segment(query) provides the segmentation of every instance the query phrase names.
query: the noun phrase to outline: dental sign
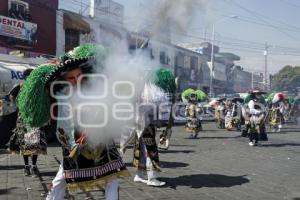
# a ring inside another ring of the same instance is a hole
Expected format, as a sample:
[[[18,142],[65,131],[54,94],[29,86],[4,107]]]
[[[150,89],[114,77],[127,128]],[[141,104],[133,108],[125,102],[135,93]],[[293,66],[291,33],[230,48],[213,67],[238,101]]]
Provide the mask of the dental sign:
[[[37,24],[32,23],[8,17],[2,16],[0,14],[0,35],[17,38],[20,39],[32,41],[33,35],[35,35],[35,34],[37,30]]]

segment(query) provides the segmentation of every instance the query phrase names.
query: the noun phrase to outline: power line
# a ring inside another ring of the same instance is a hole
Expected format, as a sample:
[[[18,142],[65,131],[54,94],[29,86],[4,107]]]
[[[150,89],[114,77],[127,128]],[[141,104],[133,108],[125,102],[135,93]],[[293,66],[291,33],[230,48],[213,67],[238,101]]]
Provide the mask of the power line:
[[[94,9],[105,13],[108,14],[117,15],[109,10],[110,8],[110,4],[107,9],[103,9],[95,7],[94,8]],[[89,7],[91,7],[90,4],[86,3],[83,3],[76,0],[69,0],[73,2],[72,3],[79,5],[79,6],[82,5]]]
[[[272,24],[274,26],[278,28],[280,28],[293,32],[298,32],[300,31],[300,27],[294,25],[288,24],[285,22],[277,19],[271,18],[267,16],[254,11],[251,11],[254,13],[264,18],[267,18],[272,21],[276,23],[276,25]],[[271,24],[269,23],[265,23],[257,22],[257,16],[253,17],[244,16],[239,14],[238,16],[239,16],[238,18],[251,23],[268,26],[269,27],[273,27],[269,25]],[[223,13],[224,13],[224,10],[218,9],[215,7],[211,8],[209,8],[209,10],[216,13],[220,16],[226,17],[234,15],[236,15],[236,13],[228,12],[226,12],[227,14],[220,14],[219,11],[220,11]],[[252,16],[254,15],[252,14],[251,14]]]
[[[291,1],[283,0],[278,0],[281,1],[283,3],[290,5],[292,7],[296,7],[300,8],[300,5],[293,3],[289,2]]]
[[[245,52],[256,53],[262,54],[265,49],[265,47],[264,46],[260,47],[251,46],[240,43],[225,42],[220,40],[215,40],[215,42],[222,44],[222,49],[228,49],[237,50]],[[282,51],[276,50],[273,49],[269,50],[269,53],[273,55],[293,56],[300,56],[300,51],[299,49],[297,54],[297,52],[294,52],[288,49],[280,50]],[[205,40],[211,42],[211,39],[207,39],[199,36],[196,36],[188,34],[181,32],[182,33],[178,32],[179,33],[172,33],[174,34],[190,38]],[[200,45],[199,43],[195,43],[194,45]],[[270,45],[271,47],[273,46],[271,45]]]
[[[239,8],[249,13],[255,17],[259,20],[270,25],[273,28],[285,35],[288,36],[288,37],[298,41],[299,39],[289,34],[277,27],[265,20],[261,17],[257,16],[261,14],[259,14],[249,9],[244,7],[240,4],[233,0],[228,0],[232,3]]]
[[[248,46],[259,49],[263,50],[264,47],[264,43],[260,43],[252,41],[244,40],[242,40],[225,36],[223,36],[218,33],[218,37],[222,38],[222,40],[216,40],[218,41],[216,42],[225,43],[223,40],[228,41],[230,41],[230,45],[231,44],[242,46]],[[275,52],[277,48],[277,51],[286,51],[290,52],[295,53],[299,52],[300,54],[300,49],[296,48],[289,47],[278,45],[270,45],[270,46]],[[197,36],[192,36],[195,37],[209,41],[211,39],[201,38]]]

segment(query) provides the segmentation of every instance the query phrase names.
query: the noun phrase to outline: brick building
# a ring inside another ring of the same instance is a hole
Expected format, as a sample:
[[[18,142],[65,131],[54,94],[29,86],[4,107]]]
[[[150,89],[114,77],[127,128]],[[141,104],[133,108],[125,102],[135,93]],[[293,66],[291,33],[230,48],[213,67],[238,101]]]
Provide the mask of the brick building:
[[[42,54],[51,55],[56,55],[56,11],[58,8],[58,0],[38,0],[40,1],[32,0],[1,0],[0,9],[0,53],[5,54],[9,54],[10,52],[18,50],[27,57],[35,57]]]

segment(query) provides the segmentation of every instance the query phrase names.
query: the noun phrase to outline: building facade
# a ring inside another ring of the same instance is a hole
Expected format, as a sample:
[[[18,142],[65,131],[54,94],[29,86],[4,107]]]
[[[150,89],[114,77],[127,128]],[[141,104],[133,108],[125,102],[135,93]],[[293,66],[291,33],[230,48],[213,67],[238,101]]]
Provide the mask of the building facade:
[[[56,28],[57,32],[56,51],[56,55],[60,55],[67,51],[68,51],[81,44],[86,43],[100,43],[106,46],[111,45],[112,41],[117,41],[126,40],[127,36],[127,31],[123,28],[124,9],[123,5],[122,5],[110,0],[91,0],[89,5],[90,11],[88,15],[82,15],[66,10],[61,9],[57,11],[57,19]]]
[[[37,1],[35,0],[1,0],[0,9],[0,53],[9,54],[12,52],[17,51],[27,57],[35,57],[43,54],[50,55],[55,55],[56,51],[56,11],[58,8],[58,0],[41,0]]]

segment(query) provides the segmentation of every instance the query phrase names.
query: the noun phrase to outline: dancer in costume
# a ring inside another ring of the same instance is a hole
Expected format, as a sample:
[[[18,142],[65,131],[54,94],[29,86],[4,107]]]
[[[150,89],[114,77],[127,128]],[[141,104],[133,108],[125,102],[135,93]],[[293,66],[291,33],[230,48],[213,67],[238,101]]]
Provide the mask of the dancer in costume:
[[[253,89],[255,90],[250,91],[248,96],[246,102],[248,102],[247,106],[246,113],[244,113],[244,118],[248,118],[246,117],[249,116],[249,123],[250,121],[249,128],[249,137],[250,143],[249,141],[249,146],[255,146],[258,144],[258,140],[268,140],[265,127],[265,122],[267,115],[265,112],[265,102],[263,96],[262,98],[262,94],[266,94],[258,89]]]
[[[104,58],[104,48],[87,44],[76,48],[68,53],[63,57],[60,65],[54,69],[48,68],[46,73],[41,73],[40,79],[42,80],[41,86],[37,86],[41,91],[41,98],[36,98],[30,99],[39,105],[44,117],[45,118],[32,120],[39,124],[42,124],[50,120],[50,95],[49,88],[54,89],[56,103],[51,107],[53,111],[52,116],[55,115],[57,126],[57,137],[62,146],[63,152],[63,158],[56,176],[52,182],[52,187],[46,199],[49,200],[60,200],[64,199],[66,188],[72,193],[79,189],[85,191],[90,191],[96,189],[105,188],[105,196],[107,200],[115,200],[119,199],[118,190],[118,183],[117,178],[129,175],[123,162],[113,142],[109,143],[101,141],[95,141],[95,144],[91,145],[87,142],[89,136],[75,127],[75,120],[73,117],[71,109],[76,111],[76,107],[72,108],[73,104],[69,101],[68,96],[70,90],[82,83],[80,77],[84,73],[90,71],[95,64],[95,55],[102,62]],[[53,85],[58,80],[69,84],[72,87],[58,87]],[[34,118],[37,117],[33,115],[35,111],[31,111],[30,115]],[[28,98],[29,101],[30,94],[27,94]],[[101,63],[96,64],[101,66]]]
[[[236,98],[232,99],[227,99],[225,105],[225,127],[227,130],[231,130],[236,129],[237,131],[241,131],[241,107],[240,102],[242,102],[244,101],[240,98]]]
[[[159,161],[159,156],[157,144],[155,139],[157,130],[157,109],[159,106],[160,102],[165,102],[167,97],[167,93],[173,93],[176,89],[175,78],[171,71],[167,69],[160,69],[149,72],[146,78],[146,82],[140,98],[139,103],[134,149],[133,165],[137,168],[137,173],[134,178],[134,182],[140,182],[145,183],[150,186],[162,186],[166,184],[156,179],[159,171],[161,171]]]
[[[31,175],[35,178],[39,173],[37,165],[38,154],[47,154],[47,144],[46,140],[45,131],[46,127],[45,126],[41,128],[36,127],[34,128],[29,126],[28,124],[24,123],[20,115],[19,115],[17,120],[16,127],[13,131],[13,134],[10,139],[7,145],[8,147],[8,151],[12,153],[17,153],[23,155],[24,165],[24,174],[27,176]],[[24,71],[23,76],[27,83],[25,87],[22,87],[23,83],[18,84],[11,90],[10,95],[10,99],[18,104],[18,101],[23,101],[23,96],[18,97],[20,90],[29,90],[31,89],[27,86],[36,81],[35,77],[38,74],[34,71],[31,76],[30,75],[33,69],[28,69]],[[29,165],[29,157],[31,157],[32,165]],[[30,109],[29,104],[26,109]]]
[[[201,115],[203,112],[203,108],[201,103],[207,100],[208,100],[208,96],[201,90],[195,90],[190,88],[183,91],[183,92],[181,96],[182,97],[182,101],[187,104],[186,108],[185,115],[187,119],[186,128],[187,133],[191,133],[190,138],[197,138],[198,133],[203,130],[202,127],[202,119]]]
[[[186,128],[187,132],[191,133],[190,138],[197,138],[199,131],[202,131],[202,125],[200,117],[202,110],[198,105],[197,93],[191,93],[188,98],[188,105],[187,105],[185,114],[187,118]]]
[[[299,114],[300,114],[299,110],[300,106],[299,104],[300,100],[299,102],[299,97],[297,98],[290,97],[289,99],[291,106],[290,117],[291,115],[291,121],[297,124],[298,122]]]
[[[278,102],[276,103],[272,103],[271,107],[269,111],[269,125],[273,133],[274,132],[280,132],[280,130],[282,127],[282,122],[281,124],[282,119],[281,115],[280,106]]]
[[[223,98],[220,98],[222,99],[218,99],[219,104],[216,107],[215,111],[215,115],[217,126],[220,129],[224,129],[225,127],[225,100],[227,99]]]
[[[228,130],[232,130],[234,126],[233,122],[233,118],[235,114],[236,111],[232,101],[230,100],[232,99],[227,99],[225,103],[225,120],[224,118],[225,128]]]
[[[268,118],[270,129],[271,127],[272,132],[280,132],[280,130],[285,121],[284,116],[285,111],[286,107],[288,110],[288,106],[287,108],[284,103],[285,99],[285,95],[284,94],[279,92],[280,93],[273,93],[269,95],[267,99],[269,102],[270,106]]]
[[[283,124],[291,119],[290,118],[291,105],[288,100],[289,99],[284,99],[281,104],[281,110],[280,110],[282,114],[282,124]]]

